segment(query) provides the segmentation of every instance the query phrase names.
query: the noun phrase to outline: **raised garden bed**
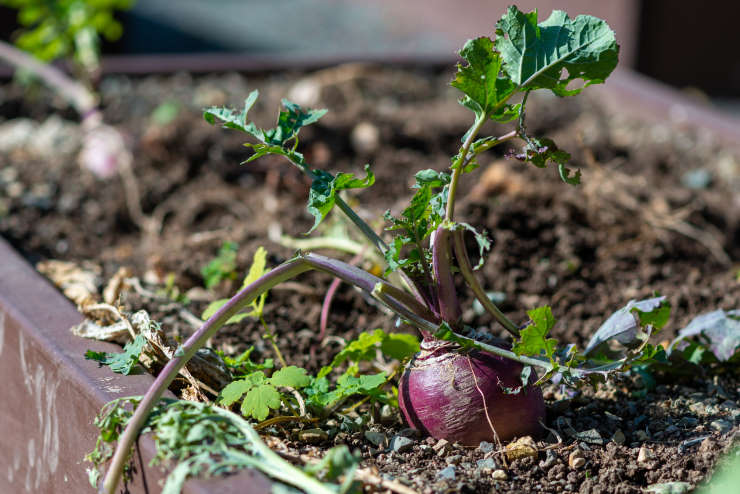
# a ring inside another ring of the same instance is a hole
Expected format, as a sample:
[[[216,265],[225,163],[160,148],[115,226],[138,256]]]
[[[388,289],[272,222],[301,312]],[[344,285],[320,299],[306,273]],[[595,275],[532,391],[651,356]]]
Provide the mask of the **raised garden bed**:
[[[77,124],[54,117],[54,102],[43,91],[30,103],[15,86],[3,86],[0,173],[0,233],[31,262],[52,258],[95,265],[105,281],[123,265],[151,288],[175,287],[191,299],[186,309],[198,315],[210,299],[231,294],[239,282],[219,284],[213,294],[204,293],[201,271],[226,240],[238,243],[237,271],[245,271],[258,245],[268,249],[270,266],[290,257],[294,250],[263,238],[280,223],[285,234],[298,237],[312,225],[303,208],[308,185],[299,173],[271,157],[240,167],[246,156],[242,136],[223,132],[202,122],[199,109],[212,104],[238,106],[250,89],[259,88],[263,96],[253,111],[255,121],[271,124],[280,96],[319,94],[315,105],[331,109],[318,126],[305,128],[301,145],[313,164],[353,172],[369,161],[378,179],[373,193],[406,200],[409,184],[397,181],[399,171],[446,167],[469,120],[450,89],[451,70],[356,65],[325,69],[316,73],[231,74],[202,76],[108,77],[101,86],[106,119],[129,133],[136,150],[135,173],[142,211],[157,222],[156,234],[143,234],[132,215],[125,187],[117,180],[99,181],[75,164]],[[727,139],[740,143],[740,131],[718,116],[694,118],[702,113],[667,90],[647,90],[649,85],[624,73],[612,84],[565,108],[559,100],[543,98],[531,107],[530,131],[551,134],[583,170],[583,185],[576,191],[521,164],[490,158],[477,183],[463,183],[466,198],[460,209],[461,220],[486,226],[495,243],[483,273],[486,289],[506,294],[501,307],[516,320],[525,320],[525,310],[549,301],[559,322],[553,335],[583,345],[606,316],[629,300],[660,291],[673,303],[666,340],[701,311],[740,308],[740,194],[740,163]],[[668,481],[702,482],[738,433],[738,375],[692,377],[648,389],[635,378],[570,397],[548,387],[548,427],[558,431],[565,443],[511,463],[504,479],[494,480],[485,463],[486,448],[434,448],[438,442],[412,436],[410,450],[387,451],[372,444],[363,433],[333,434],[320,445],[307,445],[286,430],[274,442],[290,456],[314,455],[338,441],[362,452],[365,464],[421,492],[467,491],[640,492],[645,486]],[[8,469],[7,486],[27,485],[39,491],[68,483],[81,493],[87,481],[81,459],[94,443],[93,415],[109,398],[143,393],[147,376],[121,378],[83,358],[85,349],[105,350],[105,345],[73,338],[65,330],[80,319],[64,301],[6,249],[0,278],[2,374],[13,387],[1,410],[12,418],[2,436],[13,439],[0,461]],[[336,349],[317,340],[318,307],[330,280],[313,273],[271,294],[265,312],[287,361],[313,371],[330,361]],[[381,313],[357,311],[365,303],[359,294],[345,289],[339,293],[329,325],[331,336],[350,339],[363,330],[394,328],[392,319]],[[145,309],[173,335],[186,335],[194,330],[179,302],[130,292],[123,301],[128,310]],[[272,356],[256,325],[247,321],[222,330],[213,345],[233,355],[254,344],[254,360]],[[646,123],[599,101],[614,97],[664,116],[659,123]],[[239,477],[218,481],[219,493],[248,485],[260,489],[268,485]],[[367,218],[380,218],[384,202],[361,192]],[[370,428],[391,438],[405,427],[394,420]],[[491,319],[470,309],[465,316],[476,327],[492,327]],[[585,467],[569,466],[569,455],[576,446],[584,453]],[[216,491],[215,483],[190,482],[190,492]],[[175,118],[153,112],[162,102],[171,102]],[[151,442],[143,441],[144,458],[151,454]],[[150,485],[160,475],[145,469]],[[56,401],[38,399],[55,391]]]

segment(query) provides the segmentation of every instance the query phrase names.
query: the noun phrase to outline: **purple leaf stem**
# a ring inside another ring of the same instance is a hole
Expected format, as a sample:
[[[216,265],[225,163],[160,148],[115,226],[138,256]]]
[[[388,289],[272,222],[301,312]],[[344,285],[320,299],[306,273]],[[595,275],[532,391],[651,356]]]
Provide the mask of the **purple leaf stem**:
[[[439,226],[434,234],[433,243],[433,266],[434,276],[437,288],[438,304],[441,318],[454,328],[459,326],[459,321],[461,317],[461,310],[454,283],[451,267],[450,231],[443,226]]]

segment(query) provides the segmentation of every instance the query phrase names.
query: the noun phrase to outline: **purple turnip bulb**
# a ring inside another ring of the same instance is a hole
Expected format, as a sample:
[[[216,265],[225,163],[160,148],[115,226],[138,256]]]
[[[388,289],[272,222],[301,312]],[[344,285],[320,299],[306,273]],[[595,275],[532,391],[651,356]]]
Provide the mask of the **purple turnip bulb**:
[[[482,441],[494,441],[493,426],[501,442],[527,435],[536,436],[541,433],[545,415],[545,407],[542,393],[539,387],[533,385],[537,377],[532,373],[529,384],[516,394],[506,394],[503,388],[516,388],[521,385],[522,364],[509,359],[481,351],[465,352],[445,341],[424,340],[421,351],[414,357],[405,370],[399,386],[399,405],[408,425],[436,438],[473,446]]]

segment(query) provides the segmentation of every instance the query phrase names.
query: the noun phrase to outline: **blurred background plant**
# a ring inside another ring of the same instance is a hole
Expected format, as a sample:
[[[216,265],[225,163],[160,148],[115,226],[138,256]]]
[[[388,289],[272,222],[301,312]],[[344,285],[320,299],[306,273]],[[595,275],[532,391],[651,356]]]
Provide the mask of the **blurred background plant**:
[[[122,36],[123,27],[114,17],[115,11],[129,9],[135,0],[0,0],[0,4],[17,9],[17,22],[21,27],[12,35],[13,41],[17,47],[31,54],[43,62],[49,62],[60,59],[64,59],[70,62],[70,68],[77,78],[88,83],[97,79],[100,69],[101,38],[113,42]]]

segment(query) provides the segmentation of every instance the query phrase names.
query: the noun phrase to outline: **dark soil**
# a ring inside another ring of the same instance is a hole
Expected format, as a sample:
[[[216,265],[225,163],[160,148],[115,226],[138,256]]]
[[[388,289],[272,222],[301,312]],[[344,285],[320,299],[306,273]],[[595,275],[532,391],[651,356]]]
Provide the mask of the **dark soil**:
[[[151,287],[163,288],[172,274],[169,295],[176,299],[174,289],[188,297],[187,310],[198,315],[210,300],[232,294],[241,280],[221,283],[213,292],[204,291],[201,270],[227,240],[239,243],[238,272],[245,272],[258,245],[268,249],[270,266],[292,257],[293,249],[275,243],[276,232],[299,238],[313,223],[304,208],[309,184],[298,171],[276,158],[264,158],[245,166],[238,165],[249,155],[243,135],[205,124],[198,110],[209,105],[239,106],[250,89],[259,88],[262,96],[250,115],[265,128],[273,124],[281,96],[316,96],[317,104],[331,110],[318,124],[302,130],[301,149],[315,168],[358,172],[369,162],[378,179],[375,187],[355,194],[361,214],[379,226],[384,209],[399,210],[408,198],[414,172],[421,168],[446,169],[469,122],[469,113],[457,104],[449,73],[349,65],[305,77],[300,74],[147,77],[142,79],[109,76],[101,85],[106,120],[125,131],[135,152],[134,172],[142,211],[157,224],[156,232],[144,233],[127,206],[125,188],[119,178],[102,181],[75,163],[81,132],[72,115],[43,90],[26,91],[8,84],[0,90],[0,233],[33,262],[49,258],[98,264],[105,280],[123,265]],[[556,172],[502,159],[505,149],[482,159],[481,170],[464,178],[458,219],[487,228],[494,247],[480,275],[487,290],[502,293],[501,307],[514,321],[525,321],[526,310],[548,303],[559,320],[553,336],[583,346],[600,323],[629,300],[659,292],[667,296],[673,308],[671,322],[657,340],[669,339],[693,317],[708,310],[740,308],[740,160],[704,132],[647,124],[610,111],[586,91],[583,97],[566,101],[541,96],[530,103],[529,131],[538,136],[546,133],[573,155],[572,165],[583,171],[583,185],[576,188],[561,183]],[[557,432],[539,444],[539,457],[516,460],[505,467],[501,456],[482,448],[438,448],[435,439],[414,437],[400,422],[371,426],[391,438],[396,433],[412,435],[413,447],[402,453],[376,448],[360,432],[335,434],[323,446],[344,442],[363,452],[366,465],[421,492],[640,492],[648,485],[674,480],[699,485],[740,432],[739,389],[737,375],[709,373],[651,387],[635,377],[572,396],[548,389],[548,427]],[[336,346],[322,346],[317,332],[321,302],[330,281],[324,275],[310,274],[271,292],[265,313],[287,362],[314,370],[329,362]],[[345,288],[337,295],[329,322],[330,334],[344,339],[377,327],[393,329],[393,319],[370,306],[360,293]],[[247,321],[224,329],[214,345],[233,355],[255,344],[254,359],[272,356],[257,325]],[[130,294],[126,302],[130,310],[146,309],[174,335],[186,335],[193,331],[177,305]],[[153,110],[163,102],[174,103],[180,110],[170,123],[152,118]],[[489,317],[470,308],[464,316],[471,325],[500,332]],[[315,446],[275,439],[292,452],[315,452]],[[569,466],[568,457],[577,449],[587,463],[577,468]],[[504,470],[506,479],[493,480],[492,470]],[[492,456],[496,467],[476,462]]]

